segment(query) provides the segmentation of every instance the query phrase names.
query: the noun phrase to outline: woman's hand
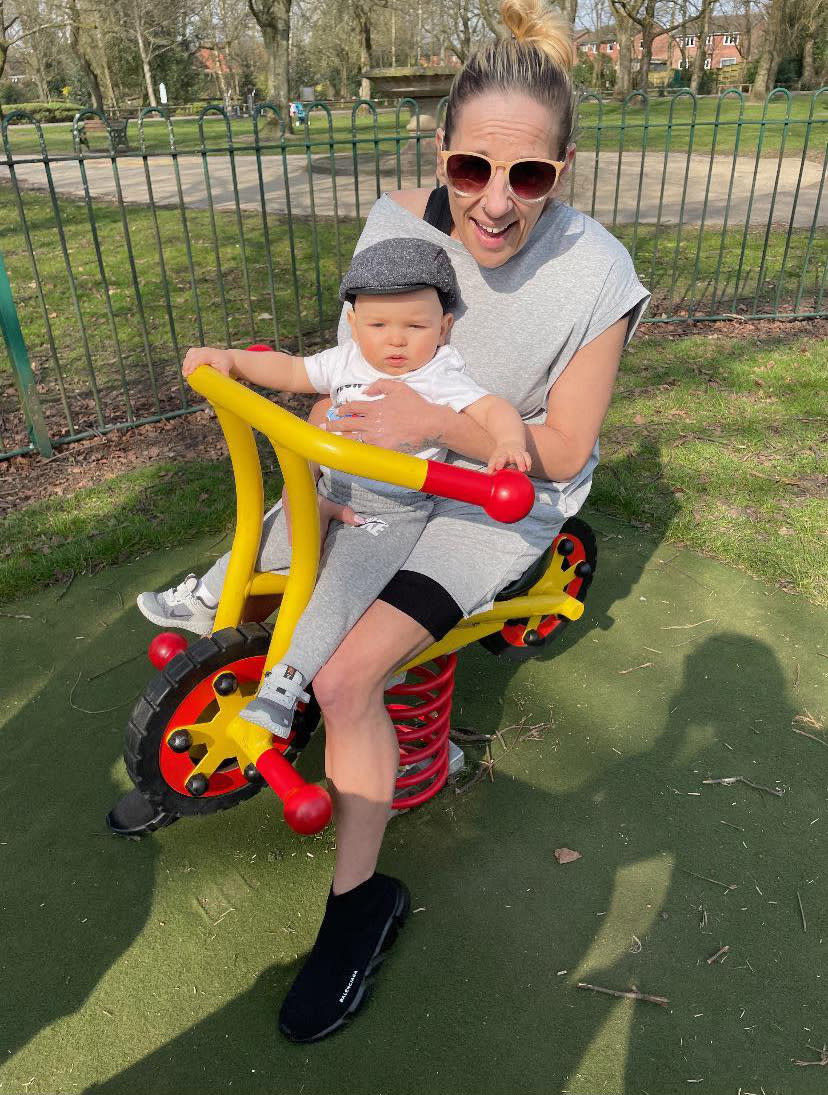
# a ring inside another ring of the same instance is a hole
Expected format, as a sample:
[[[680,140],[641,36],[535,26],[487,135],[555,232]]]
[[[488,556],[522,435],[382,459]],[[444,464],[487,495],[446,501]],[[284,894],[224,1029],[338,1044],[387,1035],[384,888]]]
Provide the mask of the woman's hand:
[[[186,354],[182,366],[182,373],[184,377],[189,377],[199,366],[206,365],[229,377],[233,376],[234,360],[231,350],[209,347],[191,347]]]
[[[326,423],[326,430],[375,445],[405,453],[416,453],[426,448],[443,447],[441,436],[447,408],[439,406],[421,396],[406,384],[391,380],[375,382],[363,391],[365,395],[383,395],[382,399],[371,402],[356,400],[337,406],[337,414],[343,416],[356,416]]]

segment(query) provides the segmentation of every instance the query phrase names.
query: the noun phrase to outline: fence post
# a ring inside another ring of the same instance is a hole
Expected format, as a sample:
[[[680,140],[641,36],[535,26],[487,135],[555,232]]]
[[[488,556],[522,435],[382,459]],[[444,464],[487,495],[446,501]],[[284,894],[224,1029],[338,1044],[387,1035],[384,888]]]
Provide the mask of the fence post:
[[[30,439],[42,456],[51,458],[53,450],[36,387],[35,381],[14,303],[10,284],[1,252],[0,254],[0,326],[11,363],[16,385],[26,421]]]

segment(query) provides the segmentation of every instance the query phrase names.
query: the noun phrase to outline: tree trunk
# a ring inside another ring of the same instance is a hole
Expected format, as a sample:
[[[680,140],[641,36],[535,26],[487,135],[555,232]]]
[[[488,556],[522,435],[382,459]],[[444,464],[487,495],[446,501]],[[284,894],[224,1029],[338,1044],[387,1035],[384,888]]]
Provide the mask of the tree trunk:
[[[763,101],[773,88],[779,61],[779,50],[782,24],[784,17],[785,0],[772,0],[768,12],[764,39],[750,98],[756,101]]]
[[[616,22],[619,50],[619,61],[618,76],[615,91],[616,97],[623,99],[632,91],[632,24],[628,17],[620,12],[616,11]]]
[[[103,112],[103,98],[99,78],[94,66],[94,61],[90,52],[86,47],[81,30],[81,17],[78,7],[77,0],[68,0],[67,11],[70,20],[69,25],[69,44],[80,65],[89,88],[93,109]]]
[[[697,43],[696,53],[694,59],[690,88],[693,94],[699,94],[704,71],[704,64],[706,57],[706,40],[709,33],[711,8],[711,0],[702,0],[701,21],[701,28]]]
[[[279,107],[286,124],[289,125],[289,45],[291,0],[248,0],[248,5],[261,30],[267,57],[267,95],[269,100]]]
[[[649,70],[652,57],[653,44],[657,31],[653,26],[648,25],[642,29],[642,50],[638,78],[638,89],[646,93],[648,88]]]
[[[157,107],[157,101],[155,93],[150,65],[150,55],[149,48],[142,30],[139,13],[136,4],[135,15],[135,23],[136,37],[149,104],[152,107]]]
[[[364,75],[372,66],[371,12],[370,8],[359,5],[354,5],[354,13],[359,34],[360,46],[360,64],[361,80],[359,93],[361,98],[368,99],[371,93],[370,79]]]
[[[578,0],[560,0],[560,8],[570,23],[574,28],[577,16]]]
[[[117,106],[116,97],[108,64],[105,40],[100,25],[100,21],[96,21],[96,35],[98,43],[102,67],[102,73],[104,88],[106,92],[106,99],[111,111],[115,110]]]
[[[808,90],[816,88],[816,77],[814,61],[814,35],[809,33],[805,38],[803,42],[802,67],[802,72],[800,84],[801,89]]]

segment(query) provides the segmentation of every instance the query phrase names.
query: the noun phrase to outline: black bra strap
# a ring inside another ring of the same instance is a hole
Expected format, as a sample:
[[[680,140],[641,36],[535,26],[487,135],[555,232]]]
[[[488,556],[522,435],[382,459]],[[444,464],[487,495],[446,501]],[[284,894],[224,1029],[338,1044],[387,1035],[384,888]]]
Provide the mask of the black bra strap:
[[[446,186],[438,186],[430,193],[423,216],[423,220],[445,234],[450,235],[453,225]]]

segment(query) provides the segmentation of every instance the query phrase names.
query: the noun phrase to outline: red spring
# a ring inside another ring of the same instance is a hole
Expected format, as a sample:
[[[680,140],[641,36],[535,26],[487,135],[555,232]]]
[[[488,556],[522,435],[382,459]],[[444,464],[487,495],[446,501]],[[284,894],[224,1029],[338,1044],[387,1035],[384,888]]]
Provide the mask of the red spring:
[[[433,663],[413,668],[409,673],[417,678],[416,683],[396,685],[386,693],[391,699],[385,704],[397,734],[400,751],[400,773],[397,779],[393,809],[405,809],[420,805],[434,796],[445,784],[448,776],[450,719],[457,655],[451,654],[436,658]]]

